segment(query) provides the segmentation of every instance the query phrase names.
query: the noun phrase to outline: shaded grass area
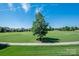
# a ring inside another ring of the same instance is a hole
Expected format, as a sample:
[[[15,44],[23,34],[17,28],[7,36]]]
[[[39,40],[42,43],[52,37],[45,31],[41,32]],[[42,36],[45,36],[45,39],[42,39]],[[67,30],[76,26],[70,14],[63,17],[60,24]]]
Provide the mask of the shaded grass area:
[[[0,56],[70,56],[68,55],[73,56],[71,55],[75,56],[79,56],[79,45],[67,45],[69,46],[65,45],[67,46],[11,46],[7,48],[0,50]]]
[[[7,44],[0,44],[0,50],[4,49],[10,46]]]
[[[0,33],[0,42],[39,42],[36,40],[36,36],[31,35],[34,33],[30,32],[11,32],[9,33]],[[51,41],[51,38],[59,39],[59,42],[64,42],[75,41],[79,41],[79,31],[49,31],[47,35],[45,36],[48,37]]]
[[[47,37],[41,39],[39,38],[35,39],[43,43],[52,43],[59,42],[59,39],[55,38],[51,38]]]

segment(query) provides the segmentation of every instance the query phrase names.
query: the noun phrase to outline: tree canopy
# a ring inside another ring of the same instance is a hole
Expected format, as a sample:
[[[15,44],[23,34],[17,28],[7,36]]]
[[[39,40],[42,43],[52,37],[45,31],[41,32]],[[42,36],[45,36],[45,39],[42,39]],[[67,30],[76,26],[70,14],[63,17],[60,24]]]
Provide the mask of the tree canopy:
[[[33,35],[37,35],[38,38],[43,38],[43,35],[44,37],[47,33],[48,22],[47,24],[46,22],[43,15],[39,12],[37,14],[36,12],[35,19],[36,19],[33,23],[32,29],[33,33]]]

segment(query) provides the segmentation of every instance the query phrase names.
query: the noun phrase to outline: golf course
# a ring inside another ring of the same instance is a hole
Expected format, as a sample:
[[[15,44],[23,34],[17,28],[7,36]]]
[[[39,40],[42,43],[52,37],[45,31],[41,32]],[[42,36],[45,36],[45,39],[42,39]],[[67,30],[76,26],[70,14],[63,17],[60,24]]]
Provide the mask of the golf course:
[[[78,4],[70,3],[1,3],[0,6],[0,14],[1,12],[0,17],[0,56],[79,56],[79,4],[77,3]]]
[[[1,55],[4,56],[70,56],[68,55],[73,56],[78,56],[79,54],[79,45],[69,45],[67,46],[11,46],[4,49],[0,50],[0,57]]]
[[[0,33],[0,42],[22,42],[20,43],[24,42],[29,43],[29,42],[33,43],[38,42],[36,39],[37,37],[32,35],[34,34],[31,32],[7,32],[5,33]],[[46,37],[51,38],[53,39],[51,40],[58,39],[58,42],[68,42],[79,41],[79,31],[49,31],[47,35],[46,36]],[[49,38],[49,40],[50,40],[50,39]]]
[[[62,56],[66,55],[64,56],[69,55],[67,56],[71,55],[76,56],[74,55],[79,55],[79,45],[78,44],[74,45],[65,45],[61,46],[63,45],[55,46],[57,45],[53,46],[48,45],[50,46],[40,46],[42,45],[34,46],[26,46],[28,45],[24,46],[19,46],[21,45],[17,46],[19,45],[15,46],[17,45],[12,46],[8,46],[3,48],[4,49],[0,49],[0,56],[9,56],[7,55],[12,56],[55,56],[53,55],[61,56],[62,54]],[[30,43],[28,42],[35,43],[40,43],[40,40],[39,42],[37,41],[35,36],[33,36],[32,32],[7,32],[5,33],[0,33],[0,42],[6,42],[21,43]],[[47,37],[59,39],[58,42],[70,42],[79,41],[78,37],[79,39],[79,31],[49,31],[47,35],[45,36]]]

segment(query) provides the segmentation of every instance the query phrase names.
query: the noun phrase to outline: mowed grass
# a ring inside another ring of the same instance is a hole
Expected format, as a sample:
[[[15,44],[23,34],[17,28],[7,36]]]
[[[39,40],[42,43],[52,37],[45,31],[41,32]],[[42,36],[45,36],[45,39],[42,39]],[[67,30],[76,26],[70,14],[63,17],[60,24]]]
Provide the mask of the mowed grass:
[[[35,41],[35,36],[32,35],[32,32],[10,32],[8,33],[0,33],[0,42],[35,42],[36,40]]]
[[[36,41],[36,37],[35,35],[34,37],[32,32],[9,32],[7,33],[0,33],[0,42],[37,42],[39,41]],[[59,39],[59,42],[63,42],[74,41],[79,41],[79,31],[49,31],[47,35],[46,36],[46,37]]]
[[[70,56],[68,55],[73,56],[71,55],[75,56],[79,56],[79,45],[70,45],[66,46],[11,46],[4,49],[0,50],[0,56]]]
[[[51,32],[51,30],[47,35],[47,37],[55,38],[59,39],[60,42],[64,42],[75,41],[79,41],[79,31],[55,31]]]

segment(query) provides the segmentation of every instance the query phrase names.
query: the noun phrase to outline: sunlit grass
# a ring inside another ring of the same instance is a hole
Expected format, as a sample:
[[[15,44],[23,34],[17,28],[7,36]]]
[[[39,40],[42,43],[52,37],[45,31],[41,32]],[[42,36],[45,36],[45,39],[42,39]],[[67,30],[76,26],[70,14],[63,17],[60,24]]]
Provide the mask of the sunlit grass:
[[[31,56],[47,56],[60,55],[60,56],[63,55],[77,55],[75,56],[79,55],[79,45],[70,45],[66,46],[11,46],[6,48],[2,50],[0,50],[0,55],[7,56],[5,55],[10,56],[28,56],[26,55]]]
[[[36,41],[36,37],[35,35],[34,37],[32,32],[9,32],[7,33],[0,33],[0,42],[38,42]],[[66,41],[64,42],[71,41],[79,41],[79,31],[49,31],[51,32],[47,32],[49,33],[45,36],[51,38],[55,38],[59,39],[60,42]]]

